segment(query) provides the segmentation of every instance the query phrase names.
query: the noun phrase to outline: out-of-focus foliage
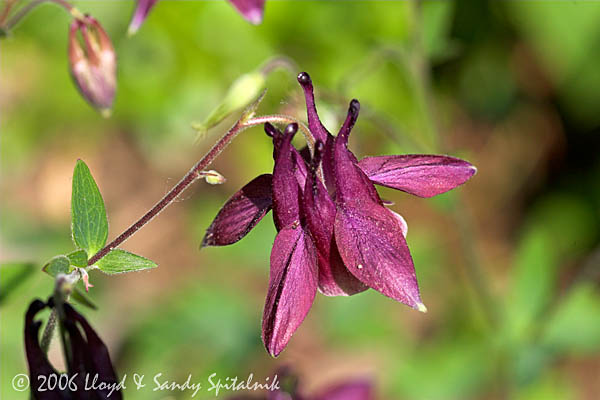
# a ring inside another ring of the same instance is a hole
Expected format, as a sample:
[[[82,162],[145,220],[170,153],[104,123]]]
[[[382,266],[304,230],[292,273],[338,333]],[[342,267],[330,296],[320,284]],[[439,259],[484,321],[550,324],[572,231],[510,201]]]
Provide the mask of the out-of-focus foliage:
[[[152,392],[154,374],[183,383],[189,376],[205,385],[196,398],[212,397],[206,389],[208,375],[265,378],[283,364],[291,364],[311,388],[362,375],[373,378],[381,399],[453,399],[510,397],[520,399],[594,399],[599,392],[600,348],[600,139],[599,56],[600,5],[592,2],[463,2],[372,2],[268,1],[264,21],[258,28],[243,21],[226,2],[161,2],[136,37],[126,38],[130,2],[82,2],[78,8],[92,13],[108,31],[118,55],[118,89],[112,117],[104,120],[81,99],[71,84],[66,55],[68,18],[58,7],[40,7],[2,43],[0,106],[2,110],[0,244],[1,261],[24,260],[35,264],[1,266],[0,398],[27,398],[10,387],[13,375],[26,372],[22,334],[23,314],[32,297],[47,297],[53,281],[38,271],[51,256],[71,251],[69,202],[73,167],[77,158],[85,159],[99,184],[110,221],[108,236],[110,241],[153,204],[177,181],[239,114],[210,129],[198,144],[191,122],[204,121],[224,100],[233,82],[278,55],[289,57],[298,67],[276,69],[266,77],[267,94],[257,113],[284,113],[306,118],[295,73],[306,69],[315,80],[320,111],[328,128],[338,128],[350,98],[359,98],[363,109],[351,140],[358,155],[437,152],[465,158],[478,167],[478,173],[465,187],[431,200],[416,199],[384,188],[380,192],[409,223],[408,238],[428,315],[419,314],[372,291],[347,298],[317,297],[314,308],[279,359],[270,359],[260,343],[260,319],[267,286],[269,252],[275,233],[271,223],[263,221],[250,235],[231,247],[197,250],[204,231],[223,202],[251,178],[272,169],[272,144],[258,127],[242,133],[212,166],[228,179],[216,187],[201,181],[122,247],[157,262],[159,268],[124,276],[92,275],[95,287],[88,293],[99,311],[82,310],[111,349],[118,373],[129,377],[126,399],[189,398],[190,392]],[[132,374],[146,374],[147,387],[136,391]],[[57,340],[50,349],[50,359],[60,360]]]

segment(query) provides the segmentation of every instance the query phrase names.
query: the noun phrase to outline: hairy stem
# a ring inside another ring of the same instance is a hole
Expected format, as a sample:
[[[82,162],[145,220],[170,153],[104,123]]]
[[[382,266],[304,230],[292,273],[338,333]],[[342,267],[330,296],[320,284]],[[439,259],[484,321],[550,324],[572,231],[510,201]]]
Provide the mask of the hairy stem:
[[[266,123],[266,122],[283,124],[296,123],[298,124],[299,128],[306,140],[309,147],[312,151],[314,144],[315,140],[312,134],[307,126],[303,123],[292,117],[284,115],[276,114],[274,115],[270,115],[255,117],[251,120],[254,125],[258,125]]]
[[[215,144],[188,172],[169,192],[146,213],[126,230],[94,255],[88,261],[88,266],[92,266],[114,249],[124,242],[150,221],[169,205],[184,191],[194,182],[199,178],[203,176],[203,170],[215,160],[218,155],[226,148],[239,133],[248,128],[268,122],[275,123],[298,123],[297,120],[291,117],[280,115],[273,115],[256,117],[246,120],[240,120],[225,134],[218,140]],[[309,139],[314,142],[308,128],[304,127],[308,133],[307,142]],[[304,126],[299,123],[299,126]]]

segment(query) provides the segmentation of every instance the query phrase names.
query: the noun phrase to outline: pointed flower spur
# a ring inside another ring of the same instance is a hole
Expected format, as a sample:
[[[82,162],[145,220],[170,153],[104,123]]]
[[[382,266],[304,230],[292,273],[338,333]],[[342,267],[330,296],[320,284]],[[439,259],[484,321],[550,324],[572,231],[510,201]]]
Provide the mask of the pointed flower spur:
[[[273,138],[275,163],[273,173],[258,176],[228,200],[208,229],[202,246],[220,246],[235,243],[243,237],[272,209],[278,233],[272,249],[269,287],[263,317],[263,340],[269,353],[276,356],[282,351],[310,309],[317,291],[329,296],[352,295],[370,288],[422,312],[427,311],[420,297],[413,261],[406,242],[407,225],[403,217],[385,207],[374,185],[388,186],[420,197],[431,197],[448,191],[466,182],[477,171],[470,163],[453,157],[434,155],[407,155],[367,157],[359,161],[348,148],[348,138],[359,114],[360,104],[356,99],[351,101],[346,119],[337,136],[333,136],[321,123],[316,109],[312,83],[308,74],[302,73],[297,77],[305,93],[309,128],[315,140],[314,154],[306,159],[290,144],[297,129],[295,124],[289,125],[283,134],[270,124],[265,124],[265,131]]]

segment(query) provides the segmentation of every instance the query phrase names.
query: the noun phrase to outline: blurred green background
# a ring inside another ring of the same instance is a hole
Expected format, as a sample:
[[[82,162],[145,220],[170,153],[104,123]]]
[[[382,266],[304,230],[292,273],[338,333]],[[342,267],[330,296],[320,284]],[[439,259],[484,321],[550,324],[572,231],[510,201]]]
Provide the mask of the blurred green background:
[[[199,183],[122,247],[158,262],[158,270],[112,277],[93,272],[91,296],[99,311],[83,310],[109,347],[119,375],[145,374],[150,387],[137,391],[132,382],[125,393],[125,399],[189,399],[190,392],[152,392],[151,377],[160,372],[168,380],[206,382],[208,375],[266,378],[282,365],[294,367],[306,393],[359,376],[373,379],[379,399],[597,399],[600,392],[600,56],[600,2],[466,1],[389,2],[385,1],[267,1],[264,24],[256,27],[246,23],[226,1],[160,1],[138,34],[128,39],[125,34],[134,3],[126,1],[81,1],[76,6],[99,19],[112,38],[118,54],[119,87],[112,117],[104,120],[80,98],[69,77],[66,52],[69,17],[57,6],[40,6],[1,45],[1,262],[26,261],[31,264],[4,264],[0,270],[0,399],[28,398],[10,387],[13,375],[27,372],[22,335],[24,311],[32,298],[49,296],[53,281],[39,270],[50,257],[71,251],[69,208],[72,169],[78,157],[87,162],[104,196],[110,222],[110,241],[163,195],[234,121],[236,113],[197,142],[191,123],[204,120],[226,95],[231,83],[275,56],[288,56],[298,67],[272,71],[267,81],[268,92],[258,113],[284,113],[304,118],[305,111],[295,69],[308,71],[316,84],[319,108],[329,129],[336,133],[350,98],[359,98],[363,107],[351,144],[357,155],[431,152],[463,157],[478,166],[478,174],[462,188],[428,201],[390,190],[380,191],[409,222],[408,239],[428,314],[420,314],[371,290],[346,299],[318,296],[310,313],[280,358],[270,359],[260,341],[260,322],[268,280],[268,259],[275,232],[269,216],[245,239],[227,248],[197,249],[205,230],[224,201],[254,176],[272,170],[272,144],[259,127],[245,132],[212,165],[228,179],[222,186]],[[61,366],[57,339],[50,350],[50,360]],[[202,389],[195,398],[212,396]]]

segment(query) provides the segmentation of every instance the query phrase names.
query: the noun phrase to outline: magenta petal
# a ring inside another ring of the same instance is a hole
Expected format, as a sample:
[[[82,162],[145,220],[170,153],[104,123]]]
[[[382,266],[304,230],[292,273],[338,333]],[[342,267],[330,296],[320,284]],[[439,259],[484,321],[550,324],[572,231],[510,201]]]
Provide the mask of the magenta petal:
[[[396,219],[399,224],[401,231],[404,237],[406,238],[408,230],[408,226],[406,221],[405,220],[401,215],[391,210],[389,210]]]
[[[263,315],[262,332],[263,341],[268,352],[275,357],[285,348],[291,337],[302,322],[310,309],[317,291],[317,263],[316,250],[309,235],[298,225],[292,225],[284,228],[277,234],[271,253],[271,263],[269,287]]]
[[[265,0],[229,0],[232,5],[241,13],[244,18],[253,24],[257,25],[261,23],[263,18],[264,10],[264,6]]]
[[[346,147],[350,130],[358,115],[359,103],[353,100],[349,110],[349,119],[336,138],[334,148],[334,169],[336,181],[336,199],[337,209],[334,232],[340,254],[348,270],[363,283],[385,295],[419,310],[425,309],[421,301],[412,259],[404,237],[402,224],[392,212],[384,207],[372,183],[355,162],[355,157]]]
[[[304,187],[307,171],[306,165],[299,152],[292,146],[291,142],[297,131],[297,124],[291,124],[286,127],[281,143],[277,144],[276,136],[273,136],[276,150],[276,156],[273,174],[273,203],[275,224],[278,229],[295,223],[299,223],[300,213],[300,207],[301,187]]]
[[[333,230],[335,221],[336,207],[323,184],[316,176],[316,172],[323,149],[323,144],[319,141],[315,147],[315,155],[311,167],[311,171],[307,177],[303,200],[303,210],[309,230],[312,236],[318,252],[318,276],[319,291],[328,296],[345,296],[355,294],[363,291],[368,288],[350,273],[346,268],[339,254],[334,238]]]
[[[254,179],[246,185],[229,199],[221,209],[207,231],[202,243],[202,247],[209,246],[222,246],[232,244],[238,241],[246,235],[266,214],[271,209],[272,205],[271,191],[272,189],[272,175],[268,174],[263,174]]]
[[[374,183],[403,191],[421,197],[431,197],[448,191],[464,183],[476,173],[476,168],[471,164],[463,160],[447,156],[433,155],[396,155],[394,156],[386,156],[366,157],[359,162],[359,166]]]
[[[348,111],[348,115],[338,135],[335,140],[333,148],[333,161],[335,178],[336,194],[336,201],[352,207],[362,208],[365,202],[372,203],[383,204],[374,186],[367,176],[356,166],[357,160],[354,154],[347,149],[347,146],[349,134],[358,116],[360,105],[357,100],[352,100]]]
[[[152,8],[158,0],[137,0],[137,4],[131,21],[128,30],[129,35],[136,33],[141,26],[144,21]]]
[[[372,400],[374,396],[372,384],[368,381],[364,380],[359,380],[341,384],[340,384],[329,389],[324,392],[323,393],[312,398],[314,400]]]
[[[335,236],[341,256],[346,266],[353,275],[370,287],[393,299],[419,310],[424,308],[420,296],[412,259],[401,229],[400,225],[390,211],[381,206],[375,204],[365,205],[366,210],[361,210],[339,206],[335,224]]]

